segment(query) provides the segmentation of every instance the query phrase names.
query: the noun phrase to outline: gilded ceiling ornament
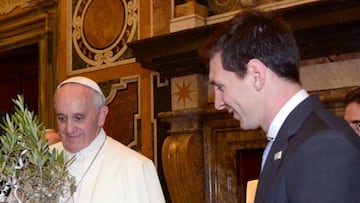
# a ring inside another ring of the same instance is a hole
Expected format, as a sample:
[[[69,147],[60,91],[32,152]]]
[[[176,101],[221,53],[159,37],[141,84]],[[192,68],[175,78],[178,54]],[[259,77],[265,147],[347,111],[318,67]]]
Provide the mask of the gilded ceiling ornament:
[[[239,0],[241,5],[244,7],[253,7],[259,5],[260,0]]]
[[[4,15],[9,13],[11,12],[17,7],[25,8],[33,6],[32,5],[31,0],[1,0],[0,3],[0,15]]]
[[[127,49],[127,42],[132,41],[135,35],[138,22],[138,0],[79,0],[74,10],[72,26],[72,34],[73,46],[78,56],[89,66],[96,66],[113,63],[118,60]]]
[[[233,10],[236,9],[237,4],[238,3],[236,2],[240,0],[208,0],[209,11],[213,13],[218,14],[228,12]]]

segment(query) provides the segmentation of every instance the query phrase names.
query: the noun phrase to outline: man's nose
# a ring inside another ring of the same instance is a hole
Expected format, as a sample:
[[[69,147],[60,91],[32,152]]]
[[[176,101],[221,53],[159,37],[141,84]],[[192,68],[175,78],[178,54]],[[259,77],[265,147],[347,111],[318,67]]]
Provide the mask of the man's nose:
[[[214,105],[215,109],[219,110],[223,110],[225,107],[225,102],[224,104],[222,93],[218,92],[220,91],[215,91],[215,98]]]
[[[66,123],[65,126],[65,130],[66,134],[72,134],[74,127],[74,126],[73,122],[69,119]]]

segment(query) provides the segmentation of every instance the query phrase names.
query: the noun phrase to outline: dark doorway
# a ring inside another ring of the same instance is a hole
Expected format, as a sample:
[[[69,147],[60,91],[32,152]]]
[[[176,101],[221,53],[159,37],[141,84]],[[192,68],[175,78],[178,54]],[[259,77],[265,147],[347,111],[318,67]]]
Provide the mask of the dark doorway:
[[[14,109],[14,103],[11,101],[19,94],[23,95],[26,104],[29,110],[34,111],[36,115],[38,112],[38,78],[39,56],[39,51],[38,44],[33,44],[26,46],[0,53],[0,91],[1,95],[0,104],[0,110],[2,114],[7,113],[12,113]]]
[[[239,186],[240,192],[239,190],[240,198],[240,202],[245,202],[246,190],[247,182],[253,180],[258,179],[261,167],[261,159],[264,148],[259,148],[259,149],[255,149],[237,150],[236,153],[236,162],[238,178],[237,182],[240,187]]]

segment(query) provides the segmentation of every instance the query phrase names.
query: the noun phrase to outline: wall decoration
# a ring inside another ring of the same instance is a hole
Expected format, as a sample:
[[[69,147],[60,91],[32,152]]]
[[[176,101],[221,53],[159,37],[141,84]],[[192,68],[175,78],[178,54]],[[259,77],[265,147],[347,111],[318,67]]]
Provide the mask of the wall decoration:
[[[137,151],[141,151],[141,131],[140,90],[140,76],[136,75],[132,76],[126,77],[116,80],[107,81],[99,83],[100,86],[106,96],[106,103],[109,108],[109,112],[107,116],[107,120],[104,126],[104,128],[108,135],[112,137],[122,143],[132,148]]]
[[[31,7],[34,3],[31,3],[31,0],[3,0],[1,1],[0,2],[0,16],[3,15],[7,14],[11,12],[16,8],[18,7],[23,8]]]
[[[157,120],[157,114],[160,112],[164,112],[171,111],[171,100],[163,98],[171,98],[171,91],[169,81],[167,78],[161,77],[160,73],[156,72],[152,72],[151,87],[152,87],[151,98],[151,121],[153,130],[154,142],[154,162],[156,166],[161,167],[161,160],[159,160],[161,153],[161,147],[165,138],[167,135],[167,126]],[[163,174],[159,174],[160,176]]]
[[[133,55],[127,48],[127,42],[137,39],[138,17],[138,0],[77,0],[77,2],[73,2],[72,8],[73,7],[71,35],[72,43],[71,49],[72,57],[71,64],[69,64],[70,72],[82,70],[82,72],[96,69],[100,69],[128,62],[132,62]]]
[[[238,0],[208,0],[209,12],[212,14],[219,14],[228,12],[233,11],[237,8]]]
[[[192,108],[198,108],[204,105],[205,92],[208,92],[204,85],[206,84],[204,75],[194,74],[191,75],[171,78],[171,106],[172,110],[180,110]]]

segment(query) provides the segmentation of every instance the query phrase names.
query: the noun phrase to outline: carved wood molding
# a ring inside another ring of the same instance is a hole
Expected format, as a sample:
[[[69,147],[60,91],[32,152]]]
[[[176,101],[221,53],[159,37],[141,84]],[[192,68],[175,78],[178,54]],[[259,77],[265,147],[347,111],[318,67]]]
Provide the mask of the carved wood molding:
[[[259,5],[260,0],[239,0],[240,4],[244,7],[253,7]]]
[[[240,128],[237,120],[226,118],[212,120],[206,121],[205,120],[203,137],[204,141],[204,154],[205,176],[206,186],[205,191],[206,202],[245,202],[245,190],[238,181],[242,179],[239,175],[240,167],[236,162],[236,155],[239,151],[251,149],[258,149],[262,150],[265,146],[267,141],[266,140],[263,131],[259,130],[249,130],[245,131]],[[259,171],[255,171],[257,174]]]
[[[0,23],[0,53],[27,46],[33,44],[37,44],[39,48],[39,79],[38,113],[40,120],[45,123],[46,126],[53,127],[55,126],[55,118],[53,108],[51,102],[53,98],[53,93],[56,86],[55,82],[56,74],[56,69],[55,65],[57,41],[55,33],[56,33],[56,11],[57,5],[56,0],[51,0],[47,1],[39,0],[32,6],[14,14],[11,13],[7,16],[1,16]]]
[[[192,73],[205,72],[199,65],[198,50],[203,44],[211,32],[215,30],[216,25],[211,25],[173,33],[135,41],[129,43],[128,45],[133,51],[136,57],[136,60],[141,63],[143,67],[160,72],[164,76],[169,76],[186,75]]]
[[[0,6],[0,15],[5,15],[11,12],[16,8],[18,7],[23,8],[27,8],[33,6],[34,3],[31,2],[31,0],[2,0]]]
[[[185,135],[170,136],[165,139],[162,149],[162,156],[164,172],[169,192],[173,203],[195,202],[199,203],[204,202],[204,190],[203,157],[202,136],[199,134],[183,134]]]
[[[302,59],[308,59],[340,54],[356,52],[360,51],[359,37],[360,25],[360,1],[356,0],[338,1],[316,1],[312,4],[299,5],[297,1],[292,0],[290,1],[278,1],[283,6],[274,8],[273,12],[281,15],[289,21],[294,31],[295,36],[298,43]],[[214,31],[219,24],[218,23],[172,33],[139,40],[128,43],[128,46],[133,50],[137,61],[141,63],[143,67],[159,72],[166,77],[170,77],[195,73],[203,73],[207,71],[201,64],[198,54],[198,51],[203,45],[208,36]],[[292,2],[298,4],[289,8],[284,7],[285,2]]]
[[[45,13],[32,14],[31,18],[27,17],[21,17],[7,21],[0,21],[0,52],[1,52],[28,45],[37,42],[41,39],[46,38],[49,33],[50,28],[48,24],[48,20],[49,16]]]
[[[231,115],[224,111],[217,111],[212,108],[205,108],[203,109],[192,109],[159,113],[158,116],[161,121],[165,121],[169,123],[171,127],[169,131],[170,136],[165,139],[162,150],[162,158],[165,176],[170,195],[173,202],[243,202],[245,197],[241,194],[245,192],[245,188],[241,187],[238,183],[239,177],[236,162],[236,152],[249,149],[263,149],[267,143],[263,132],[258,130],[248,131],[241,130],[239,126],[239,122],[232,118]],[[193,188],[194,186],[200,189]]]

